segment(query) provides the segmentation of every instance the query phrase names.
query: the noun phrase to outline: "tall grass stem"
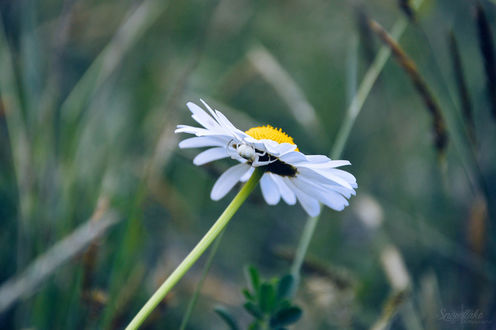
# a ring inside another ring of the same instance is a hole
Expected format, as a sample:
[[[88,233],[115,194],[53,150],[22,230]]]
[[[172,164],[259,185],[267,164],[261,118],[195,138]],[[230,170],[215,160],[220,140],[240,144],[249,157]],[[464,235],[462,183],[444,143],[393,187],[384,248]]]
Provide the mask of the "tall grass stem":
[[[339,130],[333,147],[331,153],[331,158],[334,159],[340,158],[350,134],[352,128],[356,119],[362,108],[373,86],[391,54],[391,50],[386,46],[382,46],[361,82],[357,92],[347,109],[344,121]],[[297,247],[294,260],[291,268],[291,272],[295,279],[299,279],[301,267],[318,223],[320,216],[308,218],[305,224],[302,235]],[[394,40],[398,40],[404,32],[408,24],[407,17],[401,17],[395,23],[391,31],[391,35]],[[424,0],[415,0],[412,7],[417,10]]]
[[[248,181],[242,188],[213,225],[200,241],[158,289],[135,316],[125,329],[137,329],[146,319],[155,308],[165,297],[200,257],[219,235],[239,208],[244,202],[256,186],[263,174],[262,170],[257,168]]]

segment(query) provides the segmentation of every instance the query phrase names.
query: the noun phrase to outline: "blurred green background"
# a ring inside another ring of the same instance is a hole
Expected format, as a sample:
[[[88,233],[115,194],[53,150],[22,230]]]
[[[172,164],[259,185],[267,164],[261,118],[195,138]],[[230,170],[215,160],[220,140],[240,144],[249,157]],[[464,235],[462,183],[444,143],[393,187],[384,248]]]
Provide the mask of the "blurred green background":
[[[398,19],[409,24],[399,44],[415,63],[446,119],[449,141],[445,152],[434,149],[430,115],[406,72],[391,57],[374,84],[353,127],[342,156],[353,164],[346,169],[355,175],[360,188],[342,213],[324,209],[304,266],[301,288],[294,301],[305,311],[294,329],[363,329],[382,325],[397,329],[496,328],[496,277],[494,213],[496,188],[495,121],[488,96],[496,91],[487,78],[491,76],[490,55],[481,53],[481,43],[494,50],[496,2],[483,0],[481,7],[493,36],[482,33],[476,1],[427,0],[411,20],[400,7],[409,1],[343,1],[153,0],[133,1],[21,0],[0,2],[0,242],[0,327],[7,329],[122,329],[159,285],[205,233],[236,192],[215,203],[208,196],[217,176],[233,162],[229,159],[198,168],[191,163],[198,150],[177,150],[176,124],[194,124],[184,103],[202,98],[221,111],[241,130],[268,123],[291,134],[302,153],[329,154],[353,97],[382,43],[367,26],[366,17],[377,20],[388,32]],[[243,267],[252,263],[266,279],[287,273],[307,217],[300,206],[267,206],[257,189],[229,224],[187,329],[221,329],[225,326],[212,309],[222,303],[246,326],[251,318],[242,308]],[[202,270],[203,257],[184,278],[145,324],[150,329],[177,329]],[[451,30],[457,42],[473,116],[473,128],[465,116],[449,41]],[[479,319],[461,317],[450,323],[443,315],[466,311],[483,313]]]

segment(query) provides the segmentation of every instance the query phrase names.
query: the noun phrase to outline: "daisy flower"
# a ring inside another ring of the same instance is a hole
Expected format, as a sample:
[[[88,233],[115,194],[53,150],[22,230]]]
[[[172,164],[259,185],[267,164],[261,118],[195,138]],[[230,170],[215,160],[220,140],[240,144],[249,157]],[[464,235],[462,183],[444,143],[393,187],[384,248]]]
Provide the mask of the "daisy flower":
[[[188,101],[187,106],[192,114],[192,118],[203,127],[196,127],[185,125],[178,125],[175,133],[188,133],[196,136],[184,140],[179,143],[179,148],[191,148],[208,147],[208,149],[200,153],[194,158],[193,163],[198,166],[223,158],[231,158],[239,162],[224,172],[215,183],[211,192],[212,200],[218,200],[225,196],[239,181],[244,182],[249,179],[255,168],[260,167],[264,170],[260,183],[262,193],[266,202],[270,205],[276,205],[282,198],[288,205],[295,205],[297,200],[310,216],[317,216],[320,212],[320,203],[338,211],[343,210],[348,204],[348,199],[355,194],[356,180],[352,174],[337,168],[351,163],[346,160],[333,160],[323,155],[306,155],[300,152],[292,137],[284,132],[269,125],[250,128],[246,131],[239,130],[219,111],[211,108],[208,104],[201,100],[208,112],[194,103]]]

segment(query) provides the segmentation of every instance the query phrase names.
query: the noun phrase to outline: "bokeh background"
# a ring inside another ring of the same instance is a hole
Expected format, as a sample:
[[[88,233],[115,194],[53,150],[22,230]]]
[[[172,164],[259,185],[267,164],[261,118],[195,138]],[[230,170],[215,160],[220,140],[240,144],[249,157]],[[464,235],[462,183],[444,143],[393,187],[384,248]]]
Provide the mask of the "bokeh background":
[[[177,150],[176,124],[194,124],[184,103],[204,99],[227,115],[241,130],[264,123],[283,128],[306,154],[328,154],[334,146],[356,92],[369,70],[380,74],[370,91],[360,96],[364,102],[344,146],[342,158],[350,160],[360,188],[343,213],[324,209],[304,265],[301,286],[294,300],[305,312],[294,329],[394,328],[407,329],[496,328],[496,276],[494,215],[496,187],[495,147],[496,83],[496,5],[495,1],[425,0],[420,9],[409,13],[410,2],[389,0],[365,1],[132,0],[40,0],[0,1],[0,282],[0,327],[7,329],[122,329],[155,290],[213,223],[235,192],[218,202],[209,200],[210,190],[219,174],[233,163],[228,159],[197,168],[191,161],[198,150]],[[221,329],[226,327],[213,309],[222,304],[245,326],[252,318],[242,309],[245,265],[254,264],[266,279],[287,273],[307,218],[300,206],[266,206],[258,188],[229,223],[187,329]],[[433,116],[408,72],[392,56],[383,68],[373,62],[383,43],[367,23],[372,18],[390,32],[394,24],[407,25],[399,44],[413,62],[440,111],[448,137],[445,149],[434,146]],[[202,270],[203,257],[145,323],[149,329],[177,329]],[[447,320],[443,315],[466,311],[480,314]]]

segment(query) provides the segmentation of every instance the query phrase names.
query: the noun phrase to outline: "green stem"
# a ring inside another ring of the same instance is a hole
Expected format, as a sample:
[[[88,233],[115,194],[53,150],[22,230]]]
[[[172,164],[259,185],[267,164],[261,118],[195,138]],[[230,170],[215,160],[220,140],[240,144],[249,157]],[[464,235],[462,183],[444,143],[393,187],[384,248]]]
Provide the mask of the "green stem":
[[[248,181],[242,188],[225,210],[209,230],[194,248],[145,304],[125,329],[137,329],[164,298],[167,294],[179,281],[219,235],[236,212],[256,186],[262,175],[263,171],[257,168]]]
[[[382,46],[360,84],[359,88],[348,108],[346,114],[344,121],[340,128],[331,152],[331,158],[336,160],[340,158],[350,134],[355,121],[380,73],[385,65],[390,56],[391,52],[388,46]],[[320,216],[308,218],[304,228],[302,236],[297,247],[291,270],[292,274],[296,280],[295,292],[297,287],[301,269],[304,259],[318,223]],[[397,20],[392,29],[391,34],[395,41],[399,39],[407,27],[408,21],[404,16]],[[418,9],[424,0],[416,0],[413,4],[414,9]]]
[[[299,283],[300,271],[302,265],[311,240],[313,236],[314,231],[319,219],[318,215],[317,217],[310,217],[308,218],[303,231],[302,236],[297,249],[291,269],[291,273],[297,285]]]
[[[195,288],[192,298],[191,298],[184,316],[183,317],[180,327],[180,330],[184,330],[186,327],[192,314],[194,308],[198,300],[200,291],[207,276],[214,258],[219,247],[224,233],[223,230],[215,241],[207,257],[201,277]]]

